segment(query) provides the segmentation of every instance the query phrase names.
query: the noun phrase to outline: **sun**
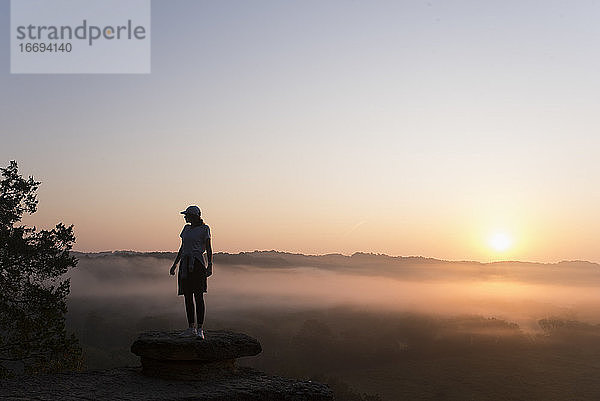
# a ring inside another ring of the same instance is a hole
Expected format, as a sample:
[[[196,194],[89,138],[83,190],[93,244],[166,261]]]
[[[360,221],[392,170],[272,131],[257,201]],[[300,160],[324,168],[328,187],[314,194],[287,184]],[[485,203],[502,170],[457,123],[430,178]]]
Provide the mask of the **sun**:
[[[503,252],[509,249],[512,245],[512,240],[507,234],[499,232],[494,234],[490,237],[489,244],[495,251],[499,252]]]

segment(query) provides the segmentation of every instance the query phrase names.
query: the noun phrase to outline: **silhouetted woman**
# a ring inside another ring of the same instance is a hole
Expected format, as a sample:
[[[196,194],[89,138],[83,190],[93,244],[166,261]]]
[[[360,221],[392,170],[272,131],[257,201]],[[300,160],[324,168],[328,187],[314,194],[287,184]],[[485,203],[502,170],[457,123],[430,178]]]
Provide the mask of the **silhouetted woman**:
[[[180,235],[182,243],[176,258],[170,270],[170,274],[174,276],[176,267],[179,262],[178,283],[178,295],[184,295],[187,317],[189,328],[181,334],[191,336],[197,336],[204,339],[203,327],[205,308],[203,293],[207,292],[207,277],[212,274],[212,251],[210,235],[210,228],[202,221],[200,209],[196,206],[189,206],[185,211],[181,212],[184,216],[186,223]],[[208,266],[205,262],[204,254],[205,250],[207,254]],[[197,330],[194,324],[195,314],[197,319]],[[194,309],[194,298],[196,304]]]

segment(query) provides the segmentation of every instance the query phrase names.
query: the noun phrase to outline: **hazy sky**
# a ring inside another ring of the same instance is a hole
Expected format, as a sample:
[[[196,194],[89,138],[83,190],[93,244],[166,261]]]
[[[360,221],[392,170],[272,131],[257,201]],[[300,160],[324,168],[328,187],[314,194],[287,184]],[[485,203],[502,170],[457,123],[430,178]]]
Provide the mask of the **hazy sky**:
[[[177,250],[183,218],[178,213],[189,204],[198,204],[212,230],[215,251],[270,249],[308,253],[364,251],[486,261],[501,258],[542,261],[577,259],[600,261],[600,208],[600,163],[596,160],[600,146],[600,23],[599,1],[152,1],[152,73],[148,75],[9,75],[9,0],[0,0],[0,135],[0,161],[18,160],[22,173],[41,180],[39,212],[24,222],[46,228],[58,221],[75,224],[78,250]],[[513,244],[505,253],[494,252],[487,243],[494,233],[504,233]]]

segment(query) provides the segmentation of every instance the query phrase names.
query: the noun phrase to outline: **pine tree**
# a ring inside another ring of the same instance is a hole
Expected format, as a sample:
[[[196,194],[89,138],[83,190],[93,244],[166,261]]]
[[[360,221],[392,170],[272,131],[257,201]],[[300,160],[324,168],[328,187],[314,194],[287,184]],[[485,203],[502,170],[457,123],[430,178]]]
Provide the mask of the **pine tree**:
[[[0,183],[0,378],[20,373],[36,373],[83,369],[82,354],[78,341],[73,334],[68,335],[65,328],[66,300],[70,290],[70,280],[63,277],[68,270],[76,266],[78,260],[69,253],[75,240],[72,227],[59,223],[51,230],[37,230],[20,224],[24,213],[32,214],[36,212],[38,203],[36,192],[40,184],[31,177],[26,179],[19,175],[17,163],[12,160],[7,168],[0,168],[3,177]]]

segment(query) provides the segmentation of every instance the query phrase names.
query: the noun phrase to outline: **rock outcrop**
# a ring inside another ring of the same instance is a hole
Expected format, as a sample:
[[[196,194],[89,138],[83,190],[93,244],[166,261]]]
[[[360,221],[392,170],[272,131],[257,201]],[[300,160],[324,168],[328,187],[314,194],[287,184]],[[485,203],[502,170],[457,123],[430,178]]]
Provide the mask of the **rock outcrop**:
[[[329,388],[324,385],[307,381],[301,381],[268,375],[250,368],[239,367],[235,375],[228,375],[204,380],[184,381],[165,380],[146,376],[141,373],[141,368],[123,368],[77,373],[66,373],[31,376],[15,379],[0,381],[0,399],[9,401],[34,400],[44,401],[57,400],[119,400],[123,401],[146,400],[162,401],[169,400],[220,401],[332,401],[333,397]]]
[[[262,350],[260,343],[255,339],[244,334],[227,331],[205,331],[205,339],[194,337],[182,337],[179,332],[162,332],[154,331],[142,333],[131,346],[131,352],[141,357],[142,370],[145,375],[175,380],[200,380],[206,378],[229,374],[235,374],[236,369],[235,362],[236,358],[258,355]]]
[[[258,341],[244,334],[222,331],[205,331],[205,340],[194,337],[181,337],[178,332],[143,332],[132,345],[131,351],[141,357],[142,367],[128,367],[98,371],[37,375],[2,381],[0,387],[0,400],[21,400],[25,399],[48,400],[153,400],[243,401],[333,401],[332,391],[324,384],[269,375],[251,368],[235,366],[236,358],[256,355],[262,351]]]

